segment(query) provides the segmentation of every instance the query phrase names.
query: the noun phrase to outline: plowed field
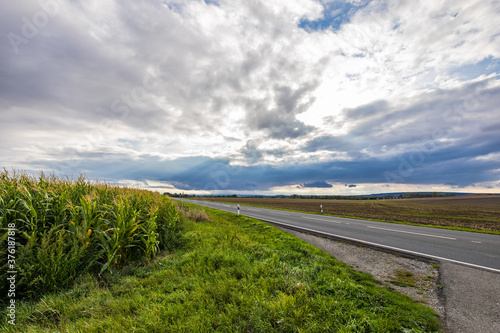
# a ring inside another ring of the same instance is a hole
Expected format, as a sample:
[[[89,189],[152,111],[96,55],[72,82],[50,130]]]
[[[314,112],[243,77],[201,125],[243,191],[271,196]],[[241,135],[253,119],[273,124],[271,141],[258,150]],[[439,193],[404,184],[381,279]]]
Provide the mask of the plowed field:
[[[321,204],[325,214],[391,221],[405,222],[418,224],[446,226],[500,232],[500,196],[492,195],[470,195],[463,196],[436,198],[402,199],[367,200],[343,200],[309,199],[259,198],[214,198],[215,201],[245,205],[319,213]]]

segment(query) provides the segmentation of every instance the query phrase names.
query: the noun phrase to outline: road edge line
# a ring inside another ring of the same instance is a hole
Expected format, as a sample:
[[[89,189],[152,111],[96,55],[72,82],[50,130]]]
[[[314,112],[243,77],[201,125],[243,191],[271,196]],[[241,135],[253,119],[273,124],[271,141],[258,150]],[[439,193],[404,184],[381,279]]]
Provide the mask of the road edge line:
[[[363,245],[390,253],[394,253],[415,259],[418,259],[429,262],[434,262],[445,261],[469,267],[488,271],[494,273],[500,274],[500,270],[483,266],[441,257],[414,251],[407,250],[371,242],[348,237],[315,230],[296,226],[285,223],[257,217],[245,214],[246,216],[273,224],[282,226],[289,229],[308,233],[322,237],[337,240],[348,242],[350,243]]]

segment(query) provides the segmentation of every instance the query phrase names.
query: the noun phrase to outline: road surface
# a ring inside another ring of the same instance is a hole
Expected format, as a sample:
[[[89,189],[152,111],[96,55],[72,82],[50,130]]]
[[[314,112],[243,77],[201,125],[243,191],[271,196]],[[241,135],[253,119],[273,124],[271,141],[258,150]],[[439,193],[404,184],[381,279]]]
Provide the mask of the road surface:
[[[485,234],[398,224],[311,214],[251,207],[240,205],[240,214],[262,220],[270,223],[321,236],[363,244],[412,256],[421,257],[437,260],[442,260],[475,268],[483,269],[500,274],[500,236]],[[173,198],[193,203],[230,212],[237,213],[237,206],[213,202]]]

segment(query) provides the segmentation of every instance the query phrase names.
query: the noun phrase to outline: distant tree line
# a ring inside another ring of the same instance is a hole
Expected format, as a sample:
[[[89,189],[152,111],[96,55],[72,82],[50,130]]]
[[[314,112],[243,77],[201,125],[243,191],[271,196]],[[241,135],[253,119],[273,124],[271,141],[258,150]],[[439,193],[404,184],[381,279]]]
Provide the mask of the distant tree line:
[[[205,198],[210,197],[210,198],[214,197],[221,198],[235,198],[239,197],[235,194],[229,195],[214,195],[216,196],[208,195],[198,195],[192,194],[176,193],[164,192],[163,194],[168,196],[171,197],[178,197],[187,198],[189,197],[194,198],[196,197],[201,198]]]
[[[401,197],[404,198],[417,198],[436,197],[442,197],[453,196],[456,194],[452,193],[432,192],[433,193],[427,192],[422,193],[416,192],[417,193],[413,192],[409,193],[405,193],[401,194]]]
[[[165,192],[164,195],[167,195],[171,197],[198,198],[236,198],[240,197],[249,198],[278,198],[301,199],[318,199],[341,200],[366,200],[389,199],[402,199],[417,198],[440,197],[455,196],[455,193],[431,192],[419,192],[397,193],[374,195],[352,195],[348,196],[342,195],[303,195],[293,194],[288,196],[286,195],[266,196],[262,195],[250,195],[238,196],[237,194],[225,195],[201,195]]]

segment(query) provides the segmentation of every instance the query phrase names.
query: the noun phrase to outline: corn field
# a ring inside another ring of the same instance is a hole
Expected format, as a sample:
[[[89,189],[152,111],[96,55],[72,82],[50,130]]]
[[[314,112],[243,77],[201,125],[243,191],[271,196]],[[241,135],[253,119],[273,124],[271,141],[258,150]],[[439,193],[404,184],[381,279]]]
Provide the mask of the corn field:
[[[15,268],[17,272],[16,292],[23,297],[36,297],[43,293],[55,291],[71,285],[78,276],[86,273],[99,274],[121,267],[132,261],[150,259],[162,249],[172,250],[180,245],[182,224],[179,214],[169,197],[149,191],[111,186],[105,183],[92,183],[81,177],[76,180],[64,180],[42,174],[37,178],[23,174],[4,171],[0,173],[0,225],[1,257],[5,258],[0,264],[0,288],[3,296],[7,289],[7,272],[13,270],[7,266],[8,246],[12,247],[15,238]]]

